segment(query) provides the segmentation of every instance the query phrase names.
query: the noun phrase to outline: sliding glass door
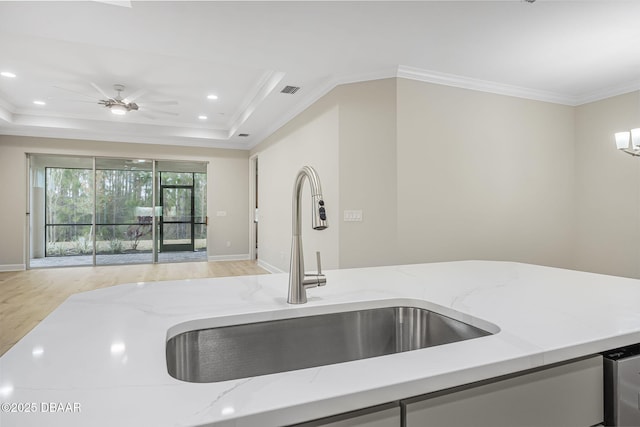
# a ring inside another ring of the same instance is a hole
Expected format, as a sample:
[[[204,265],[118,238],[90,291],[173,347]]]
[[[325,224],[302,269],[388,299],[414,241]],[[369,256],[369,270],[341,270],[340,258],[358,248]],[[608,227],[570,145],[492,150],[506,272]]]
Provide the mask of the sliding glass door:
[[[48,260],[57,265],[64,266],[93,265],[93,245],[92,241],[93,229],[93,162],[91,158],[80,158],[61,156],[39,156],[30,158],[29,219],[29,228],[30,232],[29,251],[30,267],[48,266],[44,261]]]
[[[149,263],[153,262],[153,164],[152,160],[134,159],[108,159],[98,158],[96,162],[96,264]]]
[[[84,265],[126,264],[206,260],[206,163],[139,159],[76,157],[49,155],[29,155],[30,173],[28,226],[30,231],[29,252],[29,268]]]

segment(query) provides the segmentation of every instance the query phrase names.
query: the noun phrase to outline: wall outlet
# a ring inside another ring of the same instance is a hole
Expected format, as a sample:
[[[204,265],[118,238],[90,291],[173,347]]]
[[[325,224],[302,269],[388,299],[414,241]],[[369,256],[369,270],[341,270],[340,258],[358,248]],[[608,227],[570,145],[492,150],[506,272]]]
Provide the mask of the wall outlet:
[[[361,222],[362,220],[362,210],[345,210],[343,216],[343,220],[346,222]]]
[[[232,246],[231,241],[227,241],[226,243],[226,247],[230,247]]]
[[[220,217],[224,217],[227,216],[227,212],[225,211],[217,211],[216,216]]]

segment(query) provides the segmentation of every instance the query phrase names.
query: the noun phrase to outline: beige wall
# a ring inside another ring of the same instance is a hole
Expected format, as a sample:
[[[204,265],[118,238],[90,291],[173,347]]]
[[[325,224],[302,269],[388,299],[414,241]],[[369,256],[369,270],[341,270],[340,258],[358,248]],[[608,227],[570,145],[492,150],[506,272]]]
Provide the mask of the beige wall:
[[[340,191],[339,217],[342,221],[344,210],[362,210],[362,222],[342,222],[340,228],[339,245],[340,243],[340,268],[386,265],[394,264],[398,261],[396,244],[397,234],[397,206],[396,119],[396,78],[342,86],[336,90],[340,107],[339,141]]]
[[[259,260],[286,272],[289,264],[291,236],[291,208],[292,188],[297,169],[306,164],[316,167],[321,179],[328,213],[329,228],[322,232],[313,231],[308,223],[310,213],[305,199],[303,206],[303,239],[307,271],[315,270],[315,250],[321,250],[324,269],[391,264],[396,233],[395,104],[395,79],[385,79],[380,81],[339,86],[252,151],[259,159]],[[363,222],[343,222],[343,210],[362,210]],[[308,197],[308,190],[305,184],[304,197]]]
[[[330,228],[320,233],[309,228],[307,183],[303,195],[303,237],[308,271],[315,268],[314,252],[321,249],[324,268],[336,268],[463,259],[514,260],[640,278],[640,160],[614,150],[613,132],[640,126],[640,91],[576,107],[571,107],[401,79],[386,79],[337,87],[250,152],[260,158],[260,259],[279,269],[288,270],[291,232],[291,195],[295,173],[305,163],[319,170],[327,203]],[[209,161],[209,255],[248,254],[248,152],[0,136],[0,198],[3,202],[0,230],[6,244],[0,245],[0,267],[24,265],[25,152]],[[343,222],[343,210],[363,210],[363,222]],[[215,217],[216,211],[227,211],[227,217]]]
[[[338,238],[341,224],[338,219],[339,190],[338,185],[339,168],[338,163],[338,109],[332,97],[328,96],[310,108],[268,139],[264,144],[269,147],[260,153],[258,159],[259,191],[258,258],[263,265],[283,271],[288,271],[289,265],[292,230],[292,196],[295,177],[302,166],[308,165],[314,167],[320,177],[327,212],[328,228],[322,231],[312,230],[310,223],[310,194],[308,182],[303,183],[302,212],[302,235],[305,252],[305,266],[308,272],[316,269],[315,252],[321,251],[323,268],[334,269],[339,267]]]
[[[402,262],[424,262],[469,259],[508,260],[567,267],[572,266],[574,158],[574,111],[571,107],[403,79],[398,79],[398,161],[398,238]]]
[[[27,236],[25,224],[26,200],[26,153],[56,154],[134,158],[149,158],[163,160],[183,160],[208,161],[208,213],[209,217],[208,240],[208,253],[209,257],[244,256],[248,255],[248,152],[238,150],[227,150],[142,144],[132,144],[108,142],[5,136],[0,136],[0,200],[2,200],[2,215],[0,223],[0,234],[3,238],[4,244],[0,246],[0,270],[24,268],[25,262],[25,244]],[[226,211],[227,215],[223,217],[214,216],[217,211]],[[231,242],[231,246],[227,247],[227,242]]]
[[[385,79],[338,87],[254,150],[261,162],[260,194],[271,192],[274,183],[262,168],[263,157],[301,166],[314,149],[310,147],[294,152],[295,142],[290,134],[300,135],[318,125],[320,106],[337,108],[337,115],[321,125],[324,133],[338,125],[337,138],[339,173],[336,189],[339,193],[337,218],[340,227],[337,239],[338,267],[347,267],[467,259],[511,260],[566,267],[573,266],[574,212],[574,170],[575,110],[570,107],[401,79]],[[363,222],[343,222],[343,210],[363,210]],[[282,223],[268,233],[291,236],[289,214]],[[289,188],[293,179],[292,175],[277,185]],[[261,210],[267,208],[271,200],[261,198]],[[274,258],[266,250],[260,253],[270,262]]]
[[[577,268],[581,270],[640,278],[640,158],[627,155],[615,149],[614,133],[640,126],[640,91],[630,93],[576,107],[576,211],[577,235],[575,251]]]

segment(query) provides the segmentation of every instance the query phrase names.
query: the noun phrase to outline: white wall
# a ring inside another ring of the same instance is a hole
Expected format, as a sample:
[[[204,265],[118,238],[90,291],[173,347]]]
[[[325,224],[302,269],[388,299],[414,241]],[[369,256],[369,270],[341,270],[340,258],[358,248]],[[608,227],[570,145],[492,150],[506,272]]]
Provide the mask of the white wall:
[[[630,93],[580,106],[576,109],[576,209],[577,236],[575,250],[577,268],[581,270],[640,278],[640,158],[630,156],[615,149],[614,133],[640,127],[640,91]]]
[[[208,254],[215,257],[248,256],[248,244],[248,153],[244,151],[143,144],[133,144],[93,141],[4,136],[0,136],[0,199],[2,203],[0,210],[0,233],[5,243],[0,246],[0,271],[25,268],[25,245],[27,234],[25,225],[26,199],[26,153],[53,154],[134,158],[149,158],[163,160],[181,160],[208,161],[208,202],[207,206],[209,219],[208,238]],[[215,217],[216,211],[227,211],[227,217]],[[231,246],[227,247],[226,242],[231,242]]]

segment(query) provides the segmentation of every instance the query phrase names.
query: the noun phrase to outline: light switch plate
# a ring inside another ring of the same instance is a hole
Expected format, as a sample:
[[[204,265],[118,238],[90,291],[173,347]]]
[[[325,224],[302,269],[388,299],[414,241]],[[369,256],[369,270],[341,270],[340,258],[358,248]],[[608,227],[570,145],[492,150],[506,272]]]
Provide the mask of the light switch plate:
[[[343,218],[345,222],[361,222],[362,220],[362,210],[345,210],[344,213]]]

